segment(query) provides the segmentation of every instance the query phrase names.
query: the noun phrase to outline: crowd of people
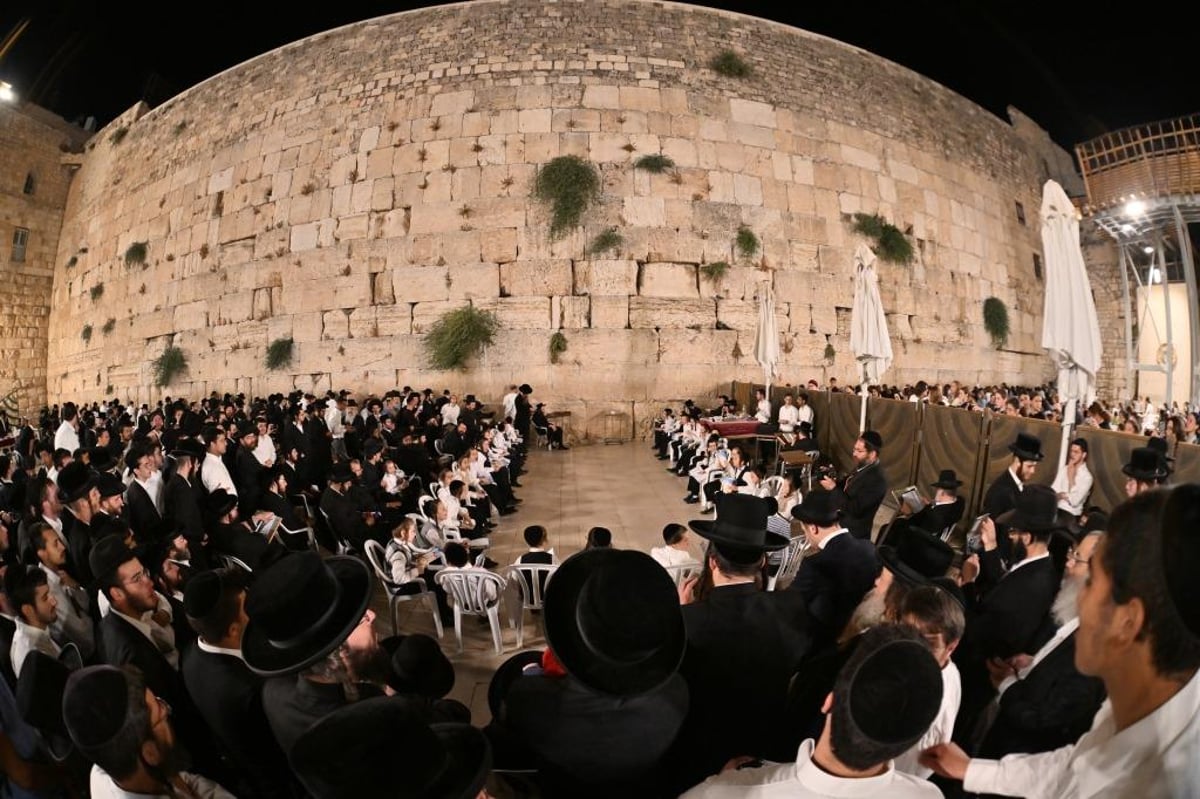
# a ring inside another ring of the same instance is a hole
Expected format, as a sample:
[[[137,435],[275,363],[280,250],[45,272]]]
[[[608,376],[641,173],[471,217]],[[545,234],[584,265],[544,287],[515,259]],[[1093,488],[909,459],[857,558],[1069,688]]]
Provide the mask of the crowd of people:
[[[380,580],[365,555],[380,548],[387,592],[434,592],[442,622],[451,621],[456,600],[443,589],[460,573],[490,572],[486,537],[518,509],[526,441],[535,434],[557,444],[527,385],[512,388],[491,413],[474,396],[404,390],[360,400],[351,394],[212,397],[132,410],[114,402],[49,409],[39,427],[20,425],[13,451],[0,457],[0,765],[12,796],[318,797],[659,796],[1190,796],[1200,791],[1200,598],[1191,575],[1200,562],[1200,486],[1170,486],[1171,462],[1163,446],[1138,447],[1124,466],[1129,500],[1109,510],[1088,503],[1086,443],[1078,439],[1053,487],[1029,482],[1043,454],[1040,440],[1022,433],[1010,444],[1011,466],[992,484],[959,552],[948,532],[966,524],[960,479],[950,469],[877,533],[874,521],[886,491],[884,437],[868,429],[856,439],[850,475],[822,474],[810,492],[789,472],[769,480],[763,465],[704,428],[705,417],[730,415],[730,405],[664,412],[651,447],[682,478],[699,518],[663,528],[661,545],[644,552],[614,548],[609,528],[592,528],[585,549],[560,561],[545,525],[527,525],[518,564],[534,574],[547,647],[513,654],[491,676],[487,724],[449,696],[457,675],[435,639],[417,633],[381,638],[370,606]],[[816,451],[812,410],[799,390],[776,413],[756,399],[781,448]]]

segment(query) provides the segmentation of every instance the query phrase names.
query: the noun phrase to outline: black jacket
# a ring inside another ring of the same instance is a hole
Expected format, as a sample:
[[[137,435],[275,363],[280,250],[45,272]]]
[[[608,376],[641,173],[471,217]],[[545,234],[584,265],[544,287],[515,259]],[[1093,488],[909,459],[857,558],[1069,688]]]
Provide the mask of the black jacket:
[[[810,623],[803,596],[797,592],[763,592],[752,583],[715,587],[705,599],[682,607],[688,642],[680,673],[687,682],[690,699],[689,712],[670,757],[672,775],[680,781],[671,787],[683,790],[718,772],[729,758],[742,754],[784,762],[795,755],[780,744],[786,719],[781,712],[791,676],[812,645]]]
[[[150,640],[117,613],[111,610],[102,619],[99,625],[98,649],[101,661],[107,664],[117,666],[128,664],[137,666],[144,675],[147,688],[176,708],[187,699],[179,672],[175,670]]]
[[[788,591],[799,593],[806,601],[809,615],[820,627],[824,639],[834,639],[843,629],[861,600],[872,587],[880,569],[874,546],[868,541],[855,538],[848,534],[841,534],[827,540],[825,547],[810,554],[805,557]]]
[[[164,488],[163,501],[163,512],[168,525],[173,529],[181,530],[189,542],[189,547],[199,547],[205,533],[202,516],[195,486],[178,474],[174,474]]]
[[[875,515],[887,493],[887,485],[882,466],[877,461],[875,464],[862,468],[842,481],[833,491],[841,502],[841,522],[854,538],[870,540]]]
[[[1034,653],[1054,634],[1049,612],[1060,583],[1050,557],[1041,558],[1006,574],[990,588],[982,576],[992,571],[988,563],[998,557],[996,549],[981,555],[981,580],[967,589],[968,609],[966,634],[962,646],[964,653],[983,660],[993,657],[1007,658],[1020,653]]]
[[[142,543],[159,540],[163,533],[162,518],[155,504],[147,492],[135,479],[129,485],[126,490],[125,497],[129,522],[137,541]]]

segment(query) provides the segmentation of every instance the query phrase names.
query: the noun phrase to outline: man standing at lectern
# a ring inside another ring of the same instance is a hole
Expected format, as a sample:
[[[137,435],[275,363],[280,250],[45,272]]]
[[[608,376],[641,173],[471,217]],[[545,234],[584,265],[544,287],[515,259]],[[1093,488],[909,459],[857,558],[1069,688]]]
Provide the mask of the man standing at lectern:
[[[849,532],[856,538],[870,540],[875,515],[887,492],[887,483],[878,457],[883,444],[882,438],[877,431],[868,430],[862,433],[855,443],[853,453],[856,470],[839,483],[829,476],[821,480],[822,487],[834,494],[841,503],[841,521]]]

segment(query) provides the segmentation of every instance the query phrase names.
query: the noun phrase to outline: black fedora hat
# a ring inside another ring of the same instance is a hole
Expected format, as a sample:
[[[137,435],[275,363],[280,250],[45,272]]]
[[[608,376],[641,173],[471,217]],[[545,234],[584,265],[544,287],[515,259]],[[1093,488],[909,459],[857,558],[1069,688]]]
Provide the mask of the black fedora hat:
[[[205,508],[210,515],[215,518],[219,518],[230,512],[230,510],[238,505],[238,498],[236,494],[230,494],[226,489],[218,488],[210,493],[205,500]]]
[[[55,760],[61,761],[71,753],[72,745],[63,715],[63,695],[72,670],[67,664],[38,650],[31,650],[26,657],[17,680],[15,697],[18,711],[25,722],[39,731],[47,742],[50,753]]]
[[[583,684],[605,694],[627,696],[643,694],[660,686],[675,674],[685,650],[686,638],[676,587],[666,571],[647,554],[635,551],[600,548],[581,551],[561,564],[546,589],[543,612],[546,634],[551,649],[566,670]]]
[[[97,582],[102,582],[123,564],[137,557],[136,553],[126,545],[123,535],[106,535],[95,542],[88,555],[88,565]]]
[[[246,436],[252,434],[257,434],[257,426],[253,421],[247,420],[239,420],[236,425],[235,432],[236,439],[240,440]]]
[[[996,523],[1007,526],[1011,530],[1033,533],[1046,533],[1068,528],[1066,514],[1059,511],[1057,494],[1050,486],[1032,484],[1026,486],[1017,496],[1015,507],[995,519]]]
[[[491,768],[491,751],[486,735],[467,724],[425,724],[418,706],[405,697],[377,697],[349,704],[322,718],[297,739],[289,755],[291,766],[316,799],[357,799],[368,796],[383,799],[474,799],[483,787]],[[397,744],[403,748],[403,775],[397,774]]]
[[[1162,543],[1166,586],[1171,600],[1184,623],[1195,635],[1200,636],[1200,583],[1196,579],[1197,569],[1200,569],[1200,484],[1185,484],[1172,489],[1163,511],[1162,530]]]
[[[745,494],[730,494],[720,497],[717,510],[717,518],[713,520],[697,520],[689,521],[690,528],[719,547],[723,554],[737,554],[742,552],[756,556],[765,551],[774,551],[786,547],[789,540],[786,536],[768,531],[767,526],[771,513],[769,505],[764,499]]]
[[[950,490],[960,488],[964,483],[957,478],[956,471],[952,469],[945,470],[941,470],[937,481],[931,483],[931,487],[941,488]]]
[[[96,446],[88,449],[88,463],[95,471],[103,473],[111,470],[117,466],[118,462],[116,458],[108,448]]]
[[[951,564],[955,554],[953,548],[938,537],[920,528],[911,527],[900,536],[895,547],[887,545],[879,547],[878,552],[883,565],[900,580],[911,585],[923,584],[934,578],[944,576]]]
[[[1041,441],[1035,436],[1025,433],[1018,433],[1014,442],[1008,447],[1011,452],[1022,461],[1041,461],[1044,457]]]
[[[103,472],[98,476],[97,485],[101,499],[124,495],[126,488],[124,481],[116,475],[110,472]]]
[[[1165,462],[1158,451],[1150,447],[1140,447],[1132,450],[1129,462],[1122,466],[1122,472],[1126,475],[1142,482],[1148,482],[1160,480],[1166,477],[1169,473]]]
[[[1170,455],[1169,445],[1165,438],[1154,436],[1147,440],[1146,446],[1157,453],[1162,461],[1167,473],[1170,474],[1173,470],[1172,465],[1176,459]]]
[[[245,610],[249,620],[245,628],[242,648],[245,661],[252,670],[263,676],[282,675],[302,670],[326,655],[343,642],[360,622],[369,602],[372,586],[371,575],[364,563],[352,557],[334,557],[324,560],[315,552],[309,550],[286,555],[259,573],[246,598]]]
[[[333,465],[329,477],[329,481],[333,483],[341,483],[353,481],[355,477],[348,462],[340,461]]]
[[[206,449],[202,442],[193,438],[183,438],[178,440],[173,448],[170,452],[170,456],[175,458],[184,457],[190,457],[197,460],[203,460],[206,454]]]
[[[56,478],[63,504],[69,504],[85,497],[91,489],[97,485],[97,474],[87,465],[78,461],[72,461],[60,470]]]
[[[792,508],[791,513],[794,519],[823,527],[827,527],[837,523],[841,514],[840,501],[829,491],[814,491],[808,493],[803,499],[801,503]]]
[[[380,641],[380,647],[390,655],[391,673],[386,681],[399,694],[417,694],[433,699],[444,698],[454,686],[455,674],[453,666],[442,651],[437,641],[427,635],[411,634],[391,636]]]

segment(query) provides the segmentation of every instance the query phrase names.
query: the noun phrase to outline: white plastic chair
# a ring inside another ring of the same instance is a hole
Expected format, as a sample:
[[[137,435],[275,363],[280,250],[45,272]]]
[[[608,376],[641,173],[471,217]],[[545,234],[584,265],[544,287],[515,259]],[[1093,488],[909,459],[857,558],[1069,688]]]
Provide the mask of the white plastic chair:
[[[664,567],[677,587],[691,577],[699,575],[702,569],[702,564],[696,560]]]
[[[376,540],[366,540],[365,545],[367,558],[385,589],[390,599],[392,630],[394,636],[398,631],[397,617],[399,604],[406,601],[421,600],[426,601],[432,613],[435,627],[439,638],[443,638],[443,628],[435,594],[430,591],[423,580],[414,581],[420,589],[415,593],[398,593],[399,587],[392,579],[387,567],[385,548]]]
[[[789,585],[794,578],[804,557],[808,547],[807,540],[803,534],[792,538],[783,552],[780,564],[774,575],[768,578],[767,590],[781,590]]]
[[[459,654],[463,652],[462,635],[462,619],[463,615],[488,617],[495,653],[500,655],[503,650],[501,625],[499,618],[499,608],[505,587],[505,579],[495,574],[481,569],[445,569],[438,573],[436,580],[447,593],[453,606],[455,631]]]
[[[510,627],[515,628],[517,635],[517,649],[523,648],[523,631],[525,611],[542,610],[544,601],[544,593],[551,578],[557,569],[557,564],[528,564],[516,563],[506,568],[503,573],[509,586],[519,593],[510,604]]]
[[[238,568],[248,574],[252,574],[252,570],[249,565],[239,558],[235,556],[223,553],[215,552],[215,556],[223,568]]]
[[[770,492],[765,495],[771,497],[776,497],[779,493],[781,489],[783,481],[783,477],[778,475],[774,475],[764,479],[762,485],[764,490]]]

